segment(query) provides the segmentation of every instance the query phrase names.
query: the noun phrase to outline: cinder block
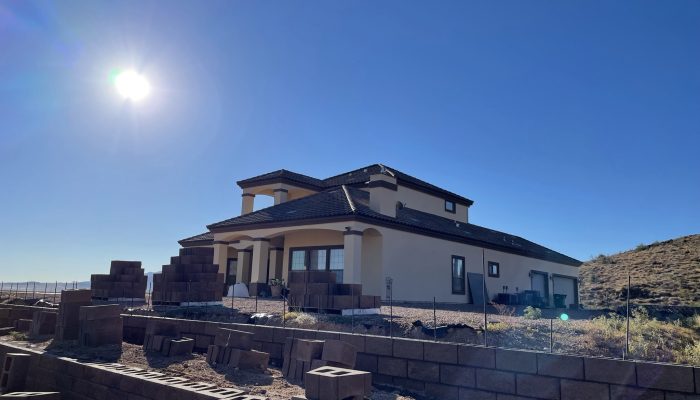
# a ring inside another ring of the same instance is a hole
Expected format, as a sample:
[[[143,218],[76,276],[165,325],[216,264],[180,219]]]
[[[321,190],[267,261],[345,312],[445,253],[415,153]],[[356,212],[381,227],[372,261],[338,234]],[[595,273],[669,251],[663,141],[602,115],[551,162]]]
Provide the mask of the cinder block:
[[[91,290],[87,289],[81,289],[77,290],[62,290],[61,293],[60,303],[85,303],[90,304],[92,300],[92,295]]]
[[[600,400],[610,400],[609,391],[609,385],[607,384],[563,379],[560,381],[561,387],[561,400],[589,400],[593,399]]]
[[[487,368],[495,368],[495,349],[486,347],[465,345],[458,345],[458,361],[460,365]]]
[[[688,366],[640,362],[636,363],[637,373],[637,385],[641,387],[691,393],[695,391],[693,368]]]
[[[340,340],[350,344],[356,348],[358,352],[365,352],[365,335],[357,335],[346,333],[338,333],[338,340]]]
[[[560,392],[559,379],[534,375],[524,374],[517,374],[516,379],[517,394],[520,395],[534,397],[540,399],[558,400],[560,396]]]
[[[665,397],[664,392],[655,390],[646,389],[642,389],[634,387],[615,385],[610,385],[610,395],[612,399],[623,399],[646,400],[664,400]]]
[[[174,356],[187,355],[192,353],[194,349],[194,345],[195,341],[189,338],[184,338],[180,339],[171,339],[168,353],[168,356],[172,357]]]
[[[25,384],[32,355],[24,353],[6,353],[5,356],[0,373],[0,393],[21,391],[25,390]]]
[[[378,373],[378,357],[375,355],[361,353],[357,355],[355,369],[370,372],[374,374]]]
[[[695,387],[696,393],[700,394],[700,367],[694,367],[695,383]]]
[[[537,374],[537,360],[536,353],[523,351],[514,350],[496,349],[496,368],[500,370],[504,370]]]
[[[228,365],[231,366],[243,369],[255,369],[265,371],[269,363],[269,354],[253,350],[249,350],[231,349]]]
[[[383,375],[407,378],[407,360],[403,359],[388,357],[384,357],[380,356],[378,359],[378,373]]]
[[[495,393],[478,390],[463,388],[459,387],[459,400],[496,400],[496,395]]]
[[[392,339],[388,337],[373,336],[365,336],[365,353],[379,355],[392,356]]]
[[[442,400],[458,400],[459,396],[457,387],[433,383],[426,383],[425,390],[426,394],[430,397]]]
[[[296,360],[308,362],[310,363],[312,359],[320,359],[323,353],[324,341],[312,340],[300,339],[296,339],[293,347],[292,354],[292,358]]]
[[[564,378],[583,379],[584,375],[584,363],[582,357],[541,353],[537,353],[537,373],[540,375],[545,375]]]
[[[361,398],[370,393],[371,387],[371,374],[367,372],[333,367],[324,367],[305,373],[306,397],[310,400],[341,400],[356,396]]]
[[[0,396],[0,398],[15,399],[26,399],[49,400],[60,400],[61,398],[60,393],[56,392],[14,392],[12,393],[8,393]]]
[[[253,347],[254,335],[255,334],[238,330],[223,328],[219,328],[218,332],[214,340],[214,345],[218,346],[234,348],[244,350],[251,350]]]
[[[458,364],[458,345],[453,343],[425,342],[424,345],[424,352],[423,359],[426,361],[432,361],[451,364]]]
[[[29,319],[17,319],[15,323],[16,330],[19,332],[27,333],[31,332],[33,320]]]
[[[108,305],[84,306],[80,306],[79,317],[80,320],[89,320],[112,319],[120,317],[123,308],[119,305],[113,304]]]
[[[419,340],[403,339],[393,339],[393,356],[395,357],[418,360],[423,360],[423,351],[424,353],[423,344],[424,342]]]
[[[514,373],[494,370],[491,370],[476,368],[476,388],[501,393],[515,394],[515,386],[516,382]]]
[[[463,387],[475,387],[476,384],[475,369],[470,367],[442,364],[440,367],[440,383]]]
[[[421,361],[407,360],[407,378],[427,382],[440,383],[440,367],[438,363]]]
[[[635,385],[636,381],[635,366],[634,362],[601,358],[593,358],[585,357],[584,362],[585,380],[592,381],[625,385]]]
[[[32,329],[32,336],[50,335],[55,333],[56,324],[57,320],[57,315],[55,312],[43,311],[35,311],[33,316]]]
[[[325,340],[323,346],[322,355],[321,359],[327,361],[335,362],[351,369],[355,367],[357,353],[357,349],[353,346],[343,341],[335,340]]]

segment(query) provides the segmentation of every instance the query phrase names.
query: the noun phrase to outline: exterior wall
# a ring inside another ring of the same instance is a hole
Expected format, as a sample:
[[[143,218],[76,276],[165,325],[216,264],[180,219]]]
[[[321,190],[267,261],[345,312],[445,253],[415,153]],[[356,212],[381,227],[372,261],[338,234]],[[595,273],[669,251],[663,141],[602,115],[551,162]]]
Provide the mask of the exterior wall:
[[[452,255],[465,257],[465,272],[483,273],[481,248],[474,246],[391,229],[382,229],[383,241],[383,261],[384,275],[393,278],[393,295],[395,300],[414,301],[431,301],[434,295],[437,301],[443,302],[466,303],[470,301],[468,282],[464,282],[467,289],[464,295],[451,294],[451,269]],[[487,293],[490,299],[503,290],[502,286],[507,285],[509,293],[531,289],[530,271],[534,270],[563,275],[578,277],[578,268],[493,250],[485,249],[485,262],[492,261],[500,263],[500,277],[486,277]],[[550,280],[550,299],[552,293]]]
[[[397,191],[397,201],[400,201],[406,205],[406,207],[433,214],[446,218],[459,221],[468,222],[468,207],[461,204],[456,204],[456,213],[452,213],[445,211],[445,199],[442,197],[438,197],[414,190],[403,186],[399,183]]]
[[[344,242],[344,238],[342,232],[329,230],[304,230],[300,231],[285,233],[283,261],[282,265],[283,279],[288,283],[290,248],[301,247],[326,246],[343,246]]]

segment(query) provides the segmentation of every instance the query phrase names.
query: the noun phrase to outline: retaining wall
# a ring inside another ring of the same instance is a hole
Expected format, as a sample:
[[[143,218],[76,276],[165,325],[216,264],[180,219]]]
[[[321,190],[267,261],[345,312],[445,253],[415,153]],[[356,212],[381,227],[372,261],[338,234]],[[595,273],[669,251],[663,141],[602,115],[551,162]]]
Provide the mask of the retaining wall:
[[[336,339],[346,341],[358,348],[357,369],[372,372],[374,384],[402,388],[408,391],[444,400],[457,399],[511,399],[528,398],[561,400],[576,399],[603,399],[700,400],[700,368],[678,365],[586,357],[417,340],[268,326],[184,320],[179,320],[184,336],[194,337],[200,350],[211,342],[218,326],[253,332],[256,348],[270,353],[273,360],[280,363],[284,340],[288,337],[311,339]],[[141,343],[147,319],[154,317],[124,315],[125,340]]]

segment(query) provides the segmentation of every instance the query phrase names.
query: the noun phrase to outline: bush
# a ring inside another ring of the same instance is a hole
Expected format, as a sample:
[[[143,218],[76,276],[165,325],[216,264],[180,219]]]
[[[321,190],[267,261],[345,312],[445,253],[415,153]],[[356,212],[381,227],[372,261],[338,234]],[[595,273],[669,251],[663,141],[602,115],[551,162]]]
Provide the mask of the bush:
[[[541,309],[530,306],[529,306],[524,309],[524,315],[523,315],[525,319],[535,320],[543,318],[542,317],[542,313]]]

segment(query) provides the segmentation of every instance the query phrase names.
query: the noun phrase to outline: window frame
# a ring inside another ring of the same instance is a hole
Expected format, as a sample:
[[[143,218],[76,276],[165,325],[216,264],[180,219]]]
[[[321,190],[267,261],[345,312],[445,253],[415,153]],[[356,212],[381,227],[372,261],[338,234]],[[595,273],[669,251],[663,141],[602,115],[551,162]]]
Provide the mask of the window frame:
[[[451,291],[453,295],[466,295],[466,262],[465,257],[461,256],[453,255],[451,257],[451,267],[450,265],[451,273]],[[461,279],[462,281],[462,287],[461,291],[455,291],[454,281],[456,277],[455,276],[455,260],[461,260],[462,264],[462,272],[463,274]]]
[[[500,276],[500,262],[488,261],[487,266],[487,270],[489,278],[490,277],[499,278]],[[491,268],[494,264],[496,267],[496,274],[492,273],[492,269]]]
[[[340,249],[344,250],[344,245],[332,245],[330,246],[312,246],[294,247],[290,247],[288,251],[288,271],[300,271],[317,270],[321,270],[330,271],[330,251],[334,249]],[[311,261],[310,257],[313,250],[326,250],[327,252],[325,258],[325,265],[323,269],[311,269],[310,267]],[[296,251],[304,251],[304,269],[300,270],[292,270],[293,257],[293,253]],[[343,270],[345,269],[345,265],[343,265]]]
[[[456,211],[457,204],[453,201],[445,199],[444,202],[444,208],[446,212],[453,213],[453,214],[457,212]],[[452,205],[452,209],[450,209],[448,208],[448,204],[450,204]]]

